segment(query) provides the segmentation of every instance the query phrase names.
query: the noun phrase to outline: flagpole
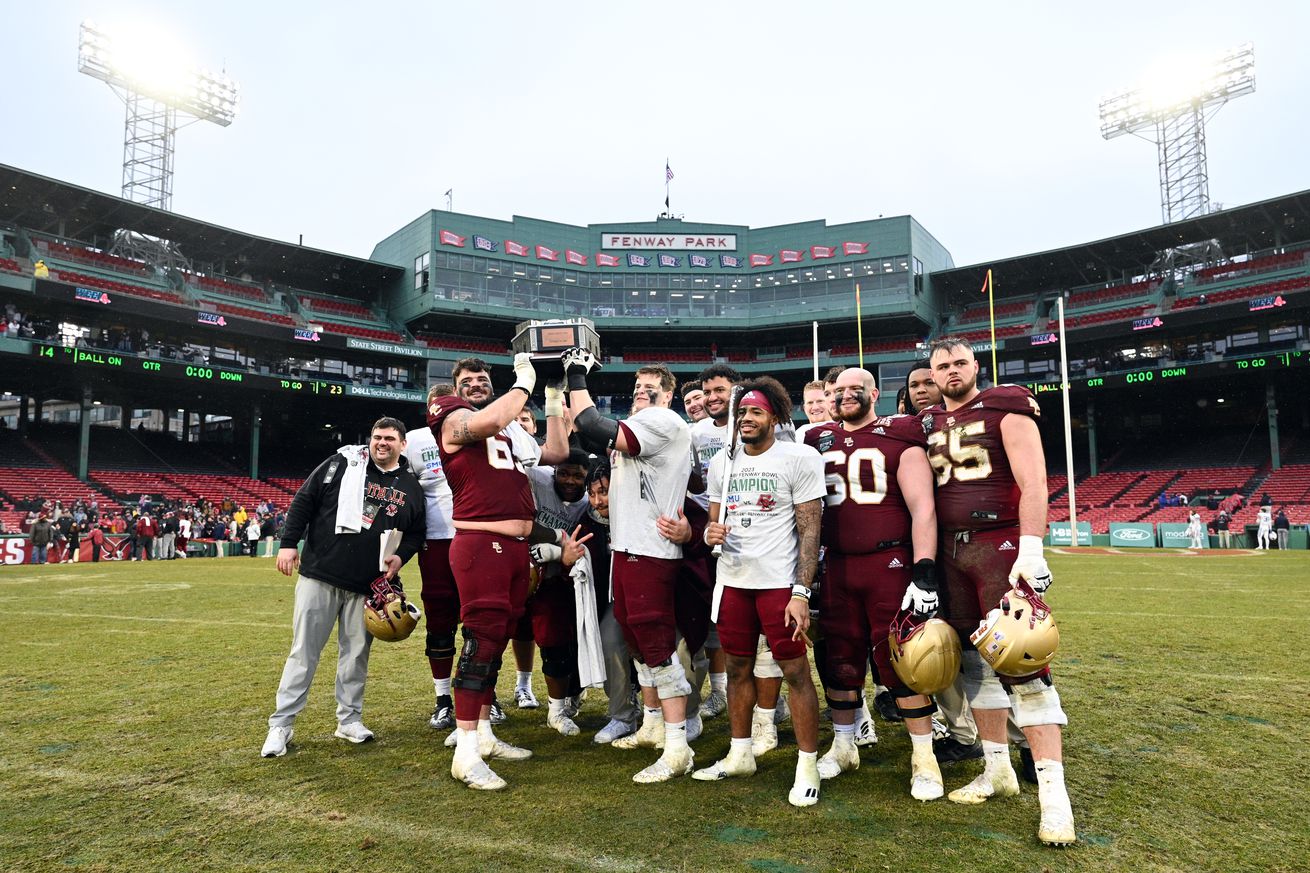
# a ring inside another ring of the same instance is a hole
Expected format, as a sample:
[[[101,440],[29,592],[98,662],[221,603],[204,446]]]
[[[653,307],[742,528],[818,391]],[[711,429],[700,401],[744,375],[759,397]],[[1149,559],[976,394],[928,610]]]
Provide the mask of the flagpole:
[[[819,368],[818,321],[812,321],[812,328],[813,360],[813,381],[818,381],[819,377]]]
[[[855,295],[857,315],[857,333],[858,355],[858,366],[863,369],[863,353],[862,330],[861,304],[860,297],[860,285],[857,281],[855,285]]]
[[[670,191],[670,182],[672,176],[668,157],[666,155],[666,214],[671,216]]]
[[[996,336],[994,312],[994,289],[991,268],[987,272],[988,297],[992,360],[992,385],[1000,384],[997,365],[996,348]]]

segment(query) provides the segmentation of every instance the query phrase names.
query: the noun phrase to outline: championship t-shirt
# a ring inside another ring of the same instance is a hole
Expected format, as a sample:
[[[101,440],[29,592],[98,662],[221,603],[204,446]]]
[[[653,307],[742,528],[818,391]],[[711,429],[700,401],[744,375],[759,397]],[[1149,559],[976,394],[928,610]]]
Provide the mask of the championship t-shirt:
[[[717,567],[717,579],[725,585],[756,589],[788,587],[796,581],[799,537],[795,525],[795,505],[822,498],[826,493],[823,459],[812,447],[796,443],[776,441],[765,453],[753,456],[740,449],[733,461],[728,483],[725,523],[730,527]],[[721,494],[728,456],[721,452],[711,461],[708,478],[709,490],[716,502]]]
[[[718,428],[712,418],[705,418],[691,426],[692,453],[698,464],[702,478],[707,476],[710,462],[723,448],[727,442],[728,429],[726,425]],[[688,495],[703,509],[707,509],[713,495],[707,486],[705,493]]]
[[[408,431],[405,455],[412,471],[416,474],[425,496],[427,526],[426,539],[450,539],[455,535],[452,518],[453,500],[450,487],[447,481],[437,445],[430,428],[424,427]]]
[[[568,503],[561,499],[554,488],[554,472],[551,466],[533,466],[527,470],[536,506],[535,521],[545,527],[564,531],[571,534],[588,506],[588,501],[585,494],[579,499]]]
[[[667,540],[659,534],[655,523],[661,515],[676,518],[676,512],[683,504],[689,477],[691,444],[688,426],[683,419],[671,410],[663,407],[647,407],[621,422],[619,426],[636,457],[617,452],[612,468],[610,492],[611,546],[614,551],[667,559],[682,558],[682,546]]]

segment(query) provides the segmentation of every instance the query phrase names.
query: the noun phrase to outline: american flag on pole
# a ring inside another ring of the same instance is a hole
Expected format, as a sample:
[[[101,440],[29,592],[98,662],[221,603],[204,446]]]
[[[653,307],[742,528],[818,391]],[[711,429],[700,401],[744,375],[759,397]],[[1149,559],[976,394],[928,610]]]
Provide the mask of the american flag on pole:
[[[675,177],[666,159],[666,182],[671,180]]]

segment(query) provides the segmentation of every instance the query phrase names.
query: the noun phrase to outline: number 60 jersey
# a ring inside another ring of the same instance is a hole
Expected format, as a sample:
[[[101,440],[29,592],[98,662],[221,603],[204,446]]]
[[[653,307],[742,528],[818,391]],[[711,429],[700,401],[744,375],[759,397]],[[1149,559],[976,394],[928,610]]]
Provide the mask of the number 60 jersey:
[[[536,510],[530,483],[522,462],[515,454],[511,440],[502,432],[480,442],[466,444],[456,453],[447,453],[440,438],[442,424],[448,416],[460,410],[476,411],[472,405],[454,395],[437,398],[428,411],[428,423],[435,437],[447,480],[453,494],[453,517],[455,521],[474,521],[487,522],[517,519],[533,520]]]
[[[948,413],[941,405],[925,409],[919,416],[935,476],[937,520],[942,531],[983,530],[1017,526],[1020,492],[1002,441],[1001,422],[1009,413],[1039,418],[1040,408],[1032,394],[1023,386],[1001,384],[982,391],[970,403]]]
[[[822,520],[822,542],[825,548],[844,554],[868,554],[898,544],[909,544],[911,529],[910,515],[897,479],[901,455],[908,448],[925,446],[925,437],[918,418],[906,415],[878,417],[863,428],[848,432],[838,423],[817,424],[805,434],[804,441],[819,452],[823,460],[827,489]]]

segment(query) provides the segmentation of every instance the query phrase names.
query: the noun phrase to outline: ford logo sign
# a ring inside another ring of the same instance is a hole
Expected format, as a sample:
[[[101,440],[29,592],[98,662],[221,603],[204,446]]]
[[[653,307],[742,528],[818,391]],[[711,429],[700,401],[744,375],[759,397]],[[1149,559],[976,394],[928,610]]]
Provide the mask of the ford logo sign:
[[[1145,530],[1133,528],[1116,529],[1112,534],[1112,538],[1128,541],[1137,541],[1147,539],[1153,536],[1151,533]]]

